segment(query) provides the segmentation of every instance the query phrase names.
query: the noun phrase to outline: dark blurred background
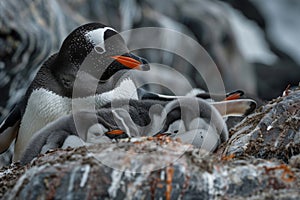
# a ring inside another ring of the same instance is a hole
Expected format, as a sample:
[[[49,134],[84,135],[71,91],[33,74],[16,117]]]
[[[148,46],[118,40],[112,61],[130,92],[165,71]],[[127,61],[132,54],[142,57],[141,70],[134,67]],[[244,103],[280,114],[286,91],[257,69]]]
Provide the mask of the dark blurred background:
[[[48,1],[44,0],[11,0],[9,1],[0,1],[0,89],[1,93],[0,104],[0,122],[17,101],[21,98],[40,65],[50,55],[58,50],[63,40],[73,29],[82,24],[92,21],[97,21],[111,26],[120,31],[141,27],[166,27],[182,32],[196,39],[206,50],[213,59],[222,75],[227,91],[243,88],[249,95],[253,95],[265,100],[271,99],[281,95],[283,90],[290,84],[296,86],[300,82],[300,0],[169,0],[54,0]],[[144,50],[137,53],[150,61],[171,66],[190,79],[193,86],[202,88],[206,87],[201,78],[189,64],[177,56],[167,52],[148,50]],[[161,73],[156,76],[168,76],[167,74]],[[176,45],[176,40],[171,42]],[[179,88],[181,83],[177,83]]]

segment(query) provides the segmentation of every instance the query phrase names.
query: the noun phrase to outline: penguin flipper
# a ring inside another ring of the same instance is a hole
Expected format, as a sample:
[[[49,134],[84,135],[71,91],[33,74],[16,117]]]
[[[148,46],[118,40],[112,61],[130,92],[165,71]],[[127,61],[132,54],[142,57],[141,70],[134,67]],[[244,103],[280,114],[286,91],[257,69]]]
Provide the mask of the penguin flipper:
[[[175,96],[163,95],[158,93],[152,92],[147,91],[141,88],[137,88],[138,99],[145,100],[152,100],[169,101],[174,100],[178,98],[180,96]]]
[[[240,97],[244,95],[244,93],[242,90],[238,90],[224,94],[215,94],[207,92],[195,92],[193,95],[193,91],[192,89],[191,94],[187,94],[186,96],[177,96],[158,94],[160,93],[149,92],[141,88],[139,88],[137,89],[138,93],[138,98],[143,100],[148,99],[166,101],[171,101],[180,98],[185,98],[196,97],[202,99],[212,99],[216,101],[229,100],[239,99]]]
[[[4,120],[0,126],[0,153],[2,153],[7,150],[13,140],[16,138],[18,131],[21,119],[21,114],[20,110],[18,106],[16,106],[9,114],[7,118]]]

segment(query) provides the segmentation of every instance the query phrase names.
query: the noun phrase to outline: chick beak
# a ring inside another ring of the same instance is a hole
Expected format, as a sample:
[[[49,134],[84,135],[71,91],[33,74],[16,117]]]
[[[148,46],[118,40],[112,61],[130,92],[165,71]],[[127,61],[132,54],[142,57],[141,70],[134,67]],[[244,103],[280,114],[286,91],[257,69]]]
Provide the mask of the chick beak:
[[[232,94],[225,98],[225,101],[233,100],[238,99],[242,96],[241,95],[237,93],[236,94]]]
[[[119,135],[124,134],[124,131],[123,131],[119,129],[116,129],[114,130],[109,131],[105,134],[114,135]]]
[[[131,69],[133,69],[142,70],[141,66],[144,64],[139,61],[130,57],[124,56],[112,56],[113,60],[114,59],[123,65]]]
[[[225,101],[238,99],[245,94],[244,93],[244,92],[240,90],[238,90],[233,92],[232,92],[226,95],[226,98],[224,99]]]
[[[112,130],[105,133],[105,135],[111,139],[117,139],[128,138],[128,135],[123,131],[119,129],[114,129],[116,130]]]

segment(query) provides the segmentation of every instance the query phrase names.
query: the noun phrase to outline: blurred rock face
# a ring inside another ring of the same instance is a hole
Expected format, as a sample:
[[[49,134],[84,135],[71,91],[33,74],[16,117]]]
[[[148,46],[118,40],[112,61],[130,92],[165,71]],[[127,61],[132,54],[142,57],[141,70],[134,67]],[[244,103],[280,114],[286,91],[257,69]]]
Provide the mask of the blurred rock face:
[[[137,1],[133,0],[115,1],[102,1],[101,6],[97,0],[82,1],[67,1],[70,6],[81,13],[85,18],[93,20],[100,20],[113,26],[120,30],[146,26],[155,26],[172,28],[194,37],[209,53],[214,60],[222,74],[227,90],[238,88],[243,89],[247,92],[255,94],[264,99],[276,98],[288,84],[298,85],[300,73],[299,58],[299,47],[298,43],[299,27],[299,1],[295,0],[280,1],[238,0],[218,0],[213,1],[203,0],[173,1],[169,0],[163,1],[156,0]],[[195,72],[192,67],[183,67],[188,65],[175,56],[160,52],[156,53],[147,51],[141,53],[152,62],[157,62],[169,65],[181,72],[187,74],[198,87],[205,85],[199,76],[195,76]],[[222,2],[230,3],[228,5]]]
[[[120,31],[134,28],[151,26],[169,28],[183,33],[195,39],[204,47],[216,64],[222,76],[227,90],[242,89],[249,93],[256,94],[256,83],[252,68],[246,61],[238,48],[234,34],[229,21],[230,16],[223,4],[216,1],[203,0],[199,1],[192,0],[186,1],[173,1],[169,0],[163,1],[142,1],[126,0],[119,3],[115,3],[102,2],[102,11],[105,6],[105,12],[108,17],[103,17],[103,12],[95,12],[99,6],[99,2],[90,0],[88,6],[82,1],[73,2],[69,1],[68,4],[76,10],[80,10],[83,16],[93,20],[100,20],[115,27]],[[143,56],[147,58],[150,62],[165,64],[174,68],[181,73],[190,78],[189,80],[194,87],[206,88],[206,84],[199,73],[188,63],[184,59],[171,53],[154,50],[144,50],[139,52]],[[187,92],[182,90],[177,80],[173,80],[173,84],[178,85],[179,91],[183,94]],[[200,65],[208,72],[210,69],[203,60]],[[175,44],[180,45],[180,41],[169,40],[170,44],[165,44],[170,46]],[[170,76],[169,74],[160,73],[152,76],[165,77]],[[162,42],[166,42],[166,38],[160,38]],[[196,55],[197,57],[197,52],[190,52]],[[247,76],[242,76],[242,74],[247,74]]]
[[[55,0],[47,2],[25,0],[19,1],[14,0],[12,1],[3,1],[0,5],[0,79],[0,89],[1,93],[0,104],[0,121],[2,121],[1,114],[6,115],[14,104],[17,102],[24,93],[39,66],[52,52],[57,50],[65,36],[75,27],[78,25],[72,18],[67,16],[65,12],[61,9],[59,4]]]
[[[268,48],[267,52],[271,52],[273,56],[269,54],[263,54],[265,59],[267,58],[271,58],[275,55],[275,60],[271,59],[272,62],[264,62],[260,59],[256,60],[250,60],[253,64],[255,69],[255,73],[257,80],[257,88],[258,96],[264,99],[271,99],[276,97],[281,94],[281,91],[285,89],[288,84],[294,85],[298,85],[300,73],[300,62],[299,64],[300,52],[299,39],[300,25],[299,20],[300,14],[299,12],[300,2],[296,0],[289,0],[285,1],[275,0],[274,1],[270,0],[263,1],[255,0],[247,0],[243,1],[235,0],[224,0],[232,6],[242,12],[243,15],[250,19],[252,24],[254,24],[259,31],[263,33],[261,38],[263,41],[259,44],[266,43]],[[244,33],[245,38],[242,40],[246,43],[250,50],[258,52],[257,49],[253,50],[253,40],[247,36],[248,34]]]
[[[293,156],[299,155],[300,151],[300,125],[299,121],[300,113],[300,89],[293,91],[289,91],[287,96],[279,97],[276,99],[263,106],[255,113],[246,117],[245,119],[231,130],[233,134],[223,150],[224,155],[233,155],[236,157],[241,157],[252,156],[263,159],[271,159],[275,158],[283,161],[289,163],[290,158]]]

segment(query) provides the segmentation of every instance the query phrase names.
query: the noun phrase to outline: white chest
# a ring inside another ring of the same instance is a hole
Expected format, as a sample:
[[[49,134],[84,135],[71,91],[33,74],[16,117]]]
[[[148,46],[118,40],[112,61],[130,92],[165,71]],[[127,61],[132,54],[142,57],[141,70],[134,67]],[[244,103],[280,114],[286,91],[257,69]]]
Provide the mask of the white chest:
[[[52,92],[42,88],[33,91],[30,97],[29,97],[26,109],[22,119],[17,140],[15,146],[15,148],[13,160],[15,161],[19,160],[21,156],[31,139],[34,134],[49,123],[61,117],[70,113],[74,110],[82,109],[86,109],[90,110],[98,108],[111,101],[114,99],[137,99],[136,88],[134,84],[131,80],[125,79],[120,85],[113,90],[108,92],[93,96],[90,96],[82,98],[76,98],[74,99],[70,98],[62,97]]]
[[[21,121],[19,132],[15,146],[14,156],[13,160],[15,161],[19,160],[22,153],[25,149],[30,140],[35,132],[39,130],[50,122],[64,115],[68,114],[71,110],[71,99],[67,98],[63,98],[51,92],[44,89],[39,89],[32,92],[31,96],[29,97],[25,112]]]

